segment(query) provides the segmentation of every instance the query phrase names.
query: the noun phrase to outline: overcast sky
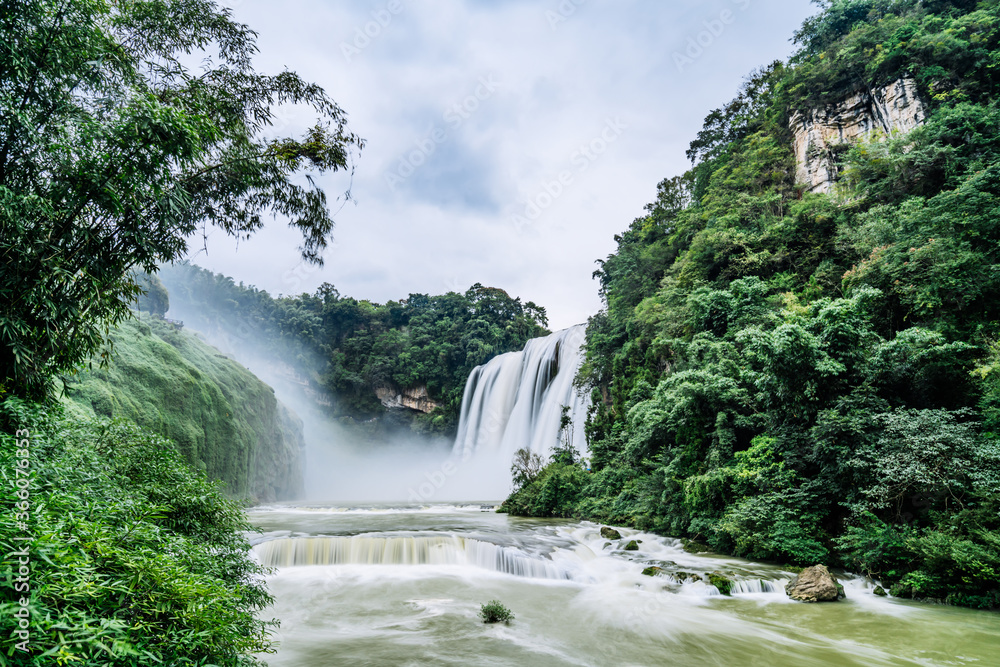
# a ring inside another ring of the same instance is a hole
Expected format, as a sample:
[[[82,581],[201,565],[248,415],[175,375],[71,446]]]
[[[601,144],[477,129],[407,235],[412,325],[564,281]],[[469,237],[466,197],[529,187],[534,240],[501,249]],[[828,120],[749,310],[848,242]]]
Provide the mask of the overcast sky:
[[[356,162],[351,201],[336,214],[335,240],[321,269],[302,264],[298,254],[299,234],[278,219],[239,246],[220,232],[211,233],[204,253],[200,238],[191,245],[193,262],[276,294],[297,294],[329,281],[344,295],[381,302],[420,293],[463,291],[478,281],[547,308],[553,330],[580,323],[600,309],[593,263],[615,249],[614,239],[654,196],[657,182],[689,168],[684,152],[708,112],[730,100],[750,70],[792,53],[791,34],[817,8],[805,0],[715,0],[710,2],[647,0],[282,0],[227,0],[237,18],[259,32],[257,69],[274,74],[286,67],[323,86],[348,113],[350,129],[368,142]],[[293,133],[312,124],[314,117],[284,112],[275,131]],[[332,199],[350,184],[344,175],[318,179]]]

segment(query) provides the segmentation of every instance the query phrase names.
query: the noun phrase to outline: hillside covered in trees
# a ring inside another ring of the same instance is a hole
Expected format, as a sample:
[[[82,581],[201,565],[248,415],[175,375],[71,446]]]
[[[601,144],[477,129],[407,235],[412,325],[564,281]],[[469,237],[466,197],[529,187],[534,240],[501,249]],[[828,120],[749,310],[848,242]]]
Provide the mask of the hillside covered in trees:
[[[261,228],[263,214],[281,214],[301,235],[303,260],[319,264],[334,224],[324,191],[302,176],[345,171],[365,142],[347,130],[345,113],[320,86],[287,69],[271,74],[254,69],[257,33],[212,0],[121,2],[27,0],[2,5],[0,25],[0,462],[0,547],[6,555],[0,571],[0,665],[152,666],[260,665],[254,654],[272,650],[272,621],[256,616],[272,601],[263,579],[268,570],[248,554],[250,525],[234,495],[279,489],[270,470],[261,443],[283,427],[270,389],[208,348],[160,325],[124,325],[142,288],[135,276],[186,254],[188,236],[211,227],[241,239]],[[278,106],[295,107],[316,123],[296,137],[273,131]],[[66,385],[79,403],[68,408],[58,400]],[[110,342],[117,337],[122,363],[116,367]],[[99,370],[82,378],[76,374],[92,363]]]
[[[521,349],[529,339],[548,333],[546,311],[532,302],[523,303],[502,290],[475,284],[463,294],[453,292],[435,296],[413,293],[406,299],[379,304],[340,295],[332,285],[324,284],[315,293],[280,298],[185,262],[162,267],[159,275],[169,292],[170,314],[212,337],[238,345],[243,353],[258,354],[285,364],[329,399],[328,412],[350,424],[395,417],[402,427],[422,432],[453,436],[458,420],[464,386],[473,368],[504,352]],[[408,391],[416,398],[413,409],[388,410],[383,402]]]
[[[577,381],[595,398],[588,428],[592,474],[562,456],[506,501],[509,512],[541,516],[581,516],[695,538],[722,552],[805,565],[820,562],[847,567],[883,580],[895,595],[980,607],[1000,607],[1000,64],[1000,3],[963,1],[833,0],[794,36],[799,49],[788,63],[777,62],[751,73],[735,100],[708,115],[689,152],[692,170],[659,183],[656,200],[617,238],[618,248],[595,271],[606,308],[588,324],[585,365]],[[887,90],[913,91],[914,127],[869,130],[850,141],[833,140],[804,157],[821,163],[832,185],[802,179],[805,167],[795,147],[826,118],[866,106],[877,122]]]
[[[114,358],[108,368],[94,368],[67,379],[65,394],[71,412],[87,419],[125,419],[171,440],[186,461],[212,479],[224,483],[224,490],[232,497],[266,501],[294,499],[303,494],[303,435],[300,420],[275,398],[274,390],[243,367],[182,328],[157,317],[143,313],[140,320],[125,322],[113,332]]]

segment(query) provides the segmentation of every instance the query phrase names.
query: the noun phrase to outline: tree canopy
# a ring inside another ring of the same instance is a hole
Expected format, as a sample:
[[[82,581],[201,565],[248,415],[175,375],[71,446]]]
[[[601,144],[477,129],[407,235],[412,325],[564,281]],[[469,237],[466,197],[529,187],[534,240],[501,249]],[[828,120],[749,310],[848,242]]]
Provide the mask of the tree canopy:
[[[308,261],[319,262],[333,226],[326,196],[308,174],[349,169],[352,155],[364,142],[347,130],[345,112],[318,86],[289,71],[266,75],[253,69],[256,33],[210,0],[19,0],[0,2],[0,381],[6,391],[37,398],[48,393],[51,376],[71,370],[100,350],[109,328],[126,317],[139,289],[131,274],[135,266],[153,272],[158,264],[181,256],[191,233],[210,224],[240,238],[260,228],[267,213],[285,217],[303,233],[302,254]],[[310,107],[318,119],[301,138],[267,138],[277,107],[288,104]]]
[[[312,294],[277,297],[185,262],[163,267],[159,273],[170,292],[171,311],[195,328],[239,342],[241,350],[284,362],[311,380],[333,398],[333,415],[364,422],[386,415],[375,390],[384,387],[394,391],[423,387],[439,407],[428,415],[409,415],[404,426],[450,435],[457,426],[464,386],[472,369],[497,355],[522,348],[529,339],[548,333],[546,309],[507,294],[504,290],[477,283],[463,293],[453,292],[441,295],[411,294],[405,299],[379,304],[342,295],[334,286],[325,283]]]

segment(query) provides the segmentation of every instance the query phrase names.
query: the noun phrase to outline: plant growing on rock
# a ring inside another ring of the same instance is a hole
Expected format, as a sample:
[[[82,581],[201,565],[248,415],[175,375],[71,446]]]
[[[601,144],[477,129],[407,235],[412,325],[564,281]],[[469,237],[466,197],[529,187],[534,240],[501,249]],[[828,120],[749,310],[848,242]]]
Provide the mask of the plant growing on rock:
[[[481,605],[479,615],[483,622],[489,624],[502,622],[508,625],[514,618],[514,614],[498,600],[492,600]]]

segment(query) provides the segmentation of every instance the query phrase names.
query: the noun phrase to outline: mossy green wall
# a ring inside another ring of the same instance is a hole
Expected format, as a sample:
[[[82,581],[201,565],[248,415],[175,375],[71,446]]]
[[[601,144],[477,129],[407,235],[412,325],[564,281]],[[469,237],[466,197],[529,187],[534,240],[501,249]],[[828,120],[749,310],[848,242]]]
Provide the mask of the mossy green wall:
[[[300,421],[275,399],[273,390],[245,368],[181,328],[144,312],[140,321],[125,322],[113,335],[114,353],[110,368],[88,370],[69,380],[66,395],[71,408],[99,416],[126,418],[173,440],[187,460],[213,478],[225,482],[227,491],[234,496],[250,496],[263,501],[298,497],[302,492],[302,435]]]

